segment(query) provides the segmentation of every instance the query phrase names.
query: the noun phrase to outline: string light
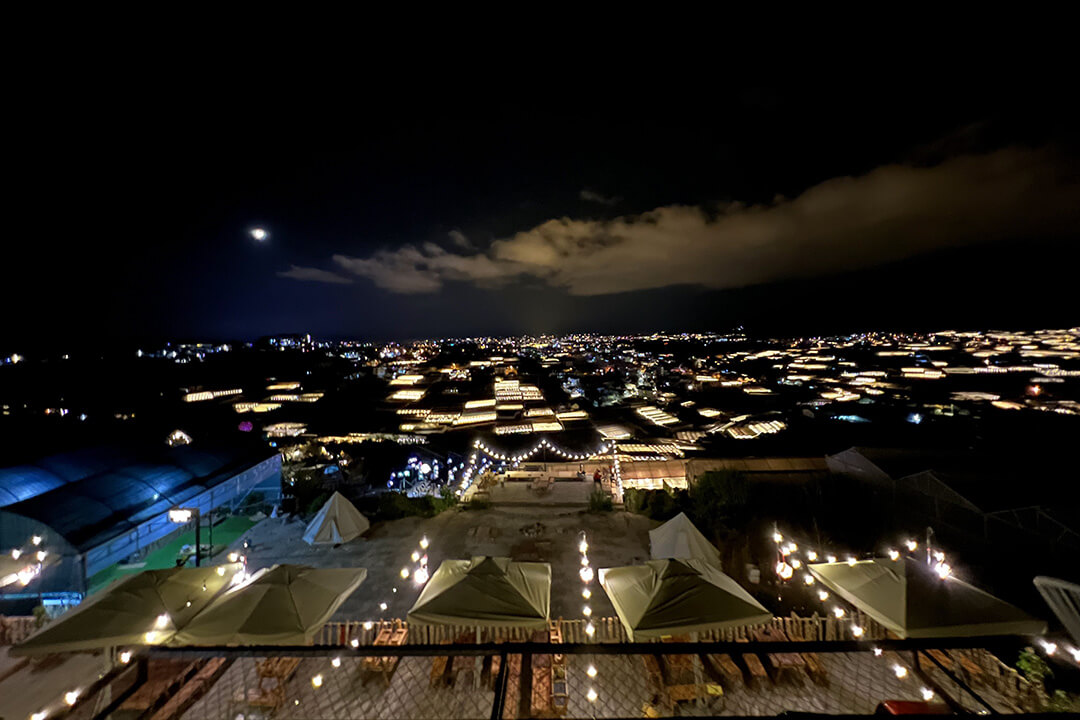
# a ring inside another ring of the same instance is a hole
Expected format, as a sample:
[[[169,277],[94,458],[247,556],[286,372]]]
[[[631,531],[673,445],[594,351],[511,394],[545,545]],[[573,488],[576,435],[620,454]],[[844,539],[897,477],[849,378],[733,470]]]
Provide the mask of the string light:
[[[584,588],[581,593],[583,598],[587,600],[591,598],[591,592],[588,588]]]
[[[591,678],[595,678],[597,674],[597,671],[594,665],[590,664],[585,673]]]
[[[340,657],[336,657],[332,659],[331,663],[332,667],[337,668],[339,668],[341,664],[341,660]]]
[[[900,553],[894,549],[888,549],[887,553],[891,561],[896,561],[900,558]]]
[[[804,581],[807,586],[813,585],[815,582],[815,578],[808,573],[804,575]]]
[[[835,555],[829,554],[830,555],[826,555],[826,561],[829,563],[834,563],[837,561],[837,557]]]
[[[846,561],[849,567],[850,566],[854,566],[857,562],[855,557],[851,556],[849,556]]]
[[[124,651],[119,654],[119,659],[122,664],[127,664],[130,662],[132,655],[131,651]]]
[[[792,567],[796,570],[800,569],[802,567],[802,563],[798,558],[793,558],[790,563]]]
[[[592,613],[591,607],[587,605],[585,605],[582,609],[582,613],[586,618],[591,617]]]
[[[42,710],[31,715],[31,720],[45,720],[46,717],[47,719],[48,713],[46,710]]]
[[[413,573],[414,580],[418,585],[422,585],[428,581],[429,577],[428,569],[424,566],[422,566]]]
[[[863,636],[865,631],[861,626],[856,625],[851,627],[851,632],[854,637],[859,638]]]
[[[425,535],[421,540],[419,544],[421,548],[426,550],[429,546],[429,542]]]
[[[579,575],[582,581],[587,584],[591,582],[594,577],[594,573],[591,567],[585,566],[579,571]]]
[[[915,552],[918,547],[918,543],[914,540],[909,539],[904,542],[910,553],[911,552]]]
[[[906,667],[897,664],[893,666],[893,670],[895,675],[898,679],[902,679],[906,677],[908,673],[908,671]]]
[[[597,700],[598,696],[594,688],[590,688],[587,694],[587,698],[590,702],[594,702]]]
[[[838,619],[843,618],[846,613],[842,607],[837,606],[833,608],[833,612],[834,616]]]
[[[777,562],[776,571],[778,576],[783,579],[786,580],[791,578],[793,574],[793,568],[784,561]]]
[[[810,550],[806,554],[808,560],[815,562],[818,560],[818,555],[816,551]]]
[[[935,573],[938,575],[940,579],[946,579],[951,573],[951,566],[947,563],[943,562],[939,562],[934,568]]]
[[[819,600],[824,601],[828,599],[829,595],[829,593],[824,590],[819,590],[818,594]]]
[[[875,657],[880,657],[883,653],[882,649],[878,647],[873,647],[872,650]]]
[[[311,683],[313,687],[317,689],[321,687],[323,683],[323,677],[320,673],[311,678]]]
[[[585,628],[585,632],[590,638],[594,636],[595,632],[595,628],[591,621],[586,624]]]
[[[32,544],[36,546],[40,545],[41,544],[43,539],[42,536],[38,535],[34,535],[32,538]]]
[[[400,571],[400,576],[402,579],[406,579],[409,577],[410,573],[409,569],[407,567],[403,567]]]
[[[350,644],[354,649],[359,647],[359,639],[355,638],[353,638],[350,642]]]
[[[373,622],[371,621],[365,621],[363,625],[363,629],[366,630],[371,630],[373,627]]]
[[[67,705],[72,706],[75,704],[80,694],[80,690],[77,689],[66,692],[64,696],[64,700]]]
[[[924,701],[929,701],[933,699],[935,695],[934,691],[926,687],[921,687],[921,693]]]

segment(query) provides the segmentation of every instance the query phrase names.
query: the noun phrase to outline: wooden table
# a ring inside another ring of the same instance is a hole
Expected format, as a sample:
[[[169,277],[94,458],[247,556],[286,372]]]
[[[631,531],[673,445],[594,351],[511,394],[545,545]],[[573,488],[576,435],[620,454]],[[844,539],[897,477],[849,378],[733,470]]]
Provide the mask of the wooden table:
[[[790,674],[794,677],[798,677],[807,664],[799,653],[768,653],[767,658],[774,671],[774,682],[779,681],[781,676]],[[767,626],[753,631],[752,636],[759,642],[780,642],[789,640],[782,630],[773,626]]]
[[[397,656],[385,656],[381,657],[365,657],[362,663],[362,671],[369,676],[376,674],[382,675],[385,685],[389,686],[391,678],[400,660]],[[373,642],[373,646],[388,646],[395,647],[404,645],[408,634],[408,629],[396,622],[393,627],[381,629]],[[366,684],[367,677],[363,680]]]

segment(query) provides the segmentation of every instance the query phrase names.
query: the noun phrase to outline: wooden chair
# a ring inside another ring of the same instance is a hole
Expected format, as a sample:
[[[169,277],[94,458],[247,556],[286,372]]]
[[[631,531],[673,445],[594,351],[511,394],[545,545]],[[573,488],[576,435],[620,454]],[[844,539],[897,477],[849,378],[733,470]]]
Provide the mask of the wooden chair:
[[[767,681],[769,678],[768,674],[763,664],[756,654],[750,653],[743,653],[742,658],[748,670],[750,678],[749,686],[754,686],[759,680],[763,680]]]

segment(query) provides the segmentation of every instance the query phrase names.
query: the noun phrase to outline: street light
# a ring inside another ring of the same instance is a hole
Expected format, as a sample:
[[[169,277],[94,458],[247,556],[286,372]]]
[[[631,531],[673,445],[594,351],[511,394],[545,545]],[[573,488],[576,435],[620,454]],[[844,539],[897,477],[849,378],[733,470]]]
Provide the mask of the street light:
[[[168,511],[168,518],[170,522],[182,525],[186,524],[194,518],[195,522],[195,566],[200,568],[200,555],[201,548],[200,529],[201,525],[200,516],[200,512],[198,508],[173,508]]]

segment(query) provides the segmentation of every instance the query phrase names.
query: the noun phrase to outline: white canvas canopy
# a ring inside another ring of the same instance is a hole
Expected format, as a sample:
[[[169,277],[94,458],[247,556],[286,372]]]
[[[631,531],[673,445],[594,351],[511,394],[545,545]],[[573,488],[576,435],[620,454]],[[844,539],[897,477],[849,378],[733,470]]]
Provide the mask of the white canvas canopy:
[[[356,508],[352,503],[338,492],[334,492],[307,527],[303,536],[304,541],[311,545],[324,544],[336,545],[349,542],[359,536],[370,527],[369,521]]]
[[[698,559],[712,564],[718,568],[721,568],[721,557],[718,549],[709,542],[684,513],[680,512],[677,516],[653,530],[649,531],[650,543],[650,554],[653,559]]]
[[[311,643],[315,634],[365,578],[368,571],[362,568],[316,568],[294,565],[276,565],[259,571],[247,581],[223,593],[172,637],[171,645],[302,645]]]
[[[544,563],[512,562],[509,558],[476,556],[469,560],[445,560],[431,577],[407,617],[410,623],[460,625],[483,627],[509,627],[531,629],[544,629],[549,618],[551,579],[551,565]]]
[[[630,637],[634,641],[668,635],[697,632],[763,623],[772,620],[772,615],[732,578],[708,563],[698,560],[680,560],[664,559],[647,561],[644,565],[600,569],[599,579]]]
[[[89,597],[81,604],[50,623],[10,652],[14,655],[37,655],[134,645],[160,644],[185,625],[225,587],[240,568],[239,563],[215,567],[177,568],[145,571],[117,580],[108,587]],[[219,575],[218,568],[225,568]]]
[[[954,577],[939,578],[926,563],[910,558],[901,558],[895,561],[885,558],[877,558],[850,564],[843,562],[809,564],[809,571],[825,586],[888,629],[904,638],[959,637],[1023,634],[1040,634],[1046,631],[1046,623],[1029,616],[1018,608]]]

